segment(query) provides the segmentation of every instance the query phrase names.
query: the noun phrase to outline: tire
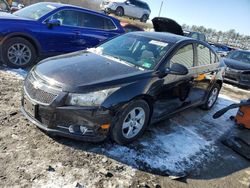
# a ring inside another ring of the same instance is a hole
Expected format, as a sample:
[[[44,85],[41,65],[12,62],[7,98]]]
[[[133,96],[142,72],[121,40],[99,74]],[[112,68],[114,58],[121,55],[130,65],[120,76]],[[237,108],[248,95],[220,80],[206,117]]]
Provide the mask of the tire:
[[[148,19],[148,15],[144,14],[140,20],[141,22],[146,23]]]
[[[118,119],[114,125],[111,130],[111,138],[117,143],[121,145],[125,145],[130,143],[135,140],[142,135],[146,128],[149,122],[150,116],[150,110],[149,106],[146,101],[142,100],[136,100],[131,102],[130,102],[126,108],[118,115]],[[135,114],[135,116],[133,116],[133,111]]]
[[[218,98],[219,93],[221,88],[219,84],[215,83],[212,89],[211,89],[205,102],[201,107],[203,110],[209,110],[213,107],[216,102]]]
[[[121,17],[124,16],[124,9],[122,7],[118,7],[115,12],[116,15]]]
[[[11,38],[4,42],[3,47],[3,63],[10,67],[15,68],[24,68],[28,67],[32,65],[36,62],[37,57],[35,47],[27,40],[23,38],[19,37],[14,37],[16,38]]]

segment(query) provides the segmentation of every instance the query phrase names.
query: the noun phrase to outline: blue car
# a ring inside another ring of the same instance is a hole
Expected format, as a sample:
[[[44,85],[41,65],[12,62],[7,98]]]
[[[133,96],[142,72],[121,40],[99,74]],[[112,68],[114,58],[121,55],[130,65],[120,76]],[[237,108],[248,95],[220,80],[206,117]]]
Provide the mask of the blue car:
[[[107,40],[123,33],[125,33],[118,19],[100,13],[74,6],[57,3],[48,3],[44,2],[32,5],[18,11],[13,14],[5,13],[0,13],[0,57],[2,61],[10,67],[19,68],[27,67],[35,63],[39,59],[60,54],[67,53],[93,47]]]

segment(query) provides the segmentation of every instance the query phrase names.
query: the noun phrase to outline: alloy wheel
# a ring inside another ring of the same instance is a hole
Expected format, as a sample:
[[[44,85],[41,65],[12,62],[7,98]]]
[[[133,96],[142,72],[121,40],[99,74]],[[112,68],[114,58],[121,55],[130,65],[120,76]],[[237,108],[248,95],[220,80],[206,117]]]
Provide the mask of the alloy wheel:
[[[211,93],[208,100],[208,107],[214,106],[212,105],[215,103],[218,96],[219,90],[218,88],[214,88]]]
[[[130,139],[136,136],[141,130],[142,129],[145,122],[145,118],[146,118],[144,109],[140,107],[139,107],[132,109],[127,115],[123,122],[122,129],[122,133],[125,138]]]
[[[16,43],[12,45],[11,45],[8,50],[7,52],[7,56],[9,60],[12,64],[19,65],[17,66],[28,64],[32,57],[31,49],[26,45],[22,43]]]

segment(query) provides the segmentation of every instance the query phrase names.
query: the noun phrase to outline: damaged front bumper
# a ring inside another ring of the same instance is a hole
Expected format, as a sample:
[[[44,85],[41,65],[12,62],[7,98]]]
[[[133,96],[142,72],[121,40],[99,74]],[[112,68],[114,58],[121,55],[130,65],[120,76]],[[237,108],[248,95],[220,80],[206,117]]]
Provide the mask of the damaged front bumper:
[[[66,106],[56,107],[55,104],[51,106],[47,106],[36,103],[26,96],[22,97],[22,103],[21,110],[28,120],[35,124],[35,125],[49,134],[61,136],[83,141],[92,142],[100,142],[106,139],[108,135],[109,128],[102,128],[102,125],[110,125],[112,120],[112,116],[109,110],[96,107],[84,107]]]

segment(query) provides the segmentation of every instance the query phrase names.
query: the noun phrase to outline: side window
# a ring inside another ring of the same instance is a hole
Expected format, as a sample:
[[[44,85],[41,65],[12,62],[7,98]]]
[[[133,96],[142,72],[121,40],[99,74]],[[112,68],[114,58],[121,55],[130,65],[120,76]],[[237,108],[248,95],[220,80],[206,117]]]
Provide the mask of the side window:
[[[192,33],[190,37],[195,39],[199,40],[199,36],[198,33]]]
[[[198,65],[201,66],[210,64],[210,49],[204,46],[205,45],[198,44],[197,49],[198,61]]]
[[[142,2],[138,1],[137,6],[140,8],[144,8],[144,4]]]
[[[136,0],[129,0],[130,4],[134,5],[138,4],[136,2]]]
[[[116,27],[112,21],[112,20],[109,19],[104,17],[88,13],[82,12],[80,13],[79,26],[82,27],[97,29],[103,29],[108,30],[115,29]]]
[[[201,39],[199,40],[206,41],[206,38],[204,34],[200,34],[199,38]]]
[[[181,64],[187,67],[188,68],[190,68],[194,66],[194,57],[193,46],[194,45],[191,44],[187,45],[179,49],[173,57],[172,58],[171,57],[170,64],[177,63]]]
[[[105,22],[104,29],[111,30],[116,29],[116,26],[111,19],[105,18],[104,19]]]
[[[136,5],[134,6],[141,7],[141,2],[136,0],[134,1],[134,5]]]
[[[50,19],[56,19],[60,21],[61,23],[61,25],[68,26],[78,26],[79,21],[78,18],[78,14],[80,14],[76,11],[70,10],[62,10],[64,11],[60,11],[53,15]]]

